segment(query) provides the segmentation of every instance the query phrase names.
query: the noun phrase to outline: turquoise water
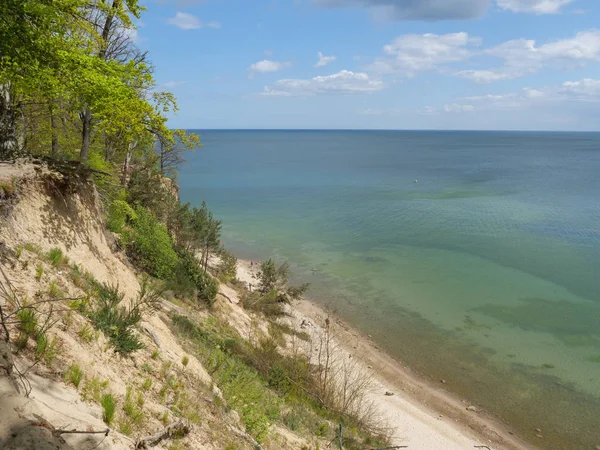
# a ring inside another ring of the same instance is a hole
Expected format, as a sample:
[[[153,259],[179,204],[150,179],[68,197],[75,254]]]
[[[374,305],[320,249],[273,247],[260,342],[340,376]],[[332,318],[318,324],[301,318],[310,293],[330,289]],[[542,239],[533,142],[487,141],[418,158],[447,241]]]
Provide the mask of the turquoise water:
[[[310,296],[376,338],[389,352],[431,379],[444,378],[449,388],[490,410],[527,438],[535,436],[534,428],[543,428],[545,448],[584,449],[600,444],[600,155],[600,134],[473,132],[233,131],[199,131],[204,147],[189,155],[180,177],[182,199],[197,204],[204,200],[224,224],[224,242],[239,254],[255,259],[271,256],[292,262],[296,279],[312,282]]]

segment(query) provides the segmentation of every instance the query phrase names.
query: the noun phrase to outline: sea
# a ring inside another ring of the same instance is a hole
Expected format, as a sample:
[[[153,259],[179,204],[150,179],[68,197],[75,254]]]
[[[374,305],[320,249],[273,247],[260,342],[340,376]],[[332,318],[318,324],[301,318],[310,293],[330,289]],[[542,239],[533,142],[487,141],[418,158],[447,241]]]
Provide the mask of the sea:
[[[600,134],[551,132],[244,130],[189,130],[200,134],[202,147],[187,155],[179,175],[182,200],[198,206],[203,200],[223,224],[223,243],[238,256],[259,261],[268,258],[290,262],[294,282],[310,282],[308,297],[371,336],[387,352],[427,379],[446,382],[444,386],[472,404],[487,410],[517,434],[545,449],[593,449],[600,444]]]

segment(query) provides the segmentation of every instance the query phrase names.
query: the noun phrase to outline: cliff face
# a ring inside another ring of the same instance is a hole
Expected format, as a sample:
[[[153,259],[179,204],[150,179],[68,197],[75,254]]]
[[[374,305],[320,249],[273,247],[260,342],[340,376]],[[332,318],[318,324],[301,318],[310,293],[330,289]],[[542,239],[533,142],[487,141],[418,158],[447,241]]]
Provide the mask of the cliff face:
[[[171,331],[173,314],[195,321],[207,319],[209,313],[160,299],[159,312],[145,315],[134,333],[144,347],[126,356],[115,353],[110,336],[98,330],[84,310],[95,308],[99,299],[88,288],[91,279],[98,286],[111,286],[122,294],[121,306],[126,307],[141,296],[139,276],[129,265],[125,256],[112,251],[105,233],[102,210],[93,184],[83,178],[52,172],[46,167],[32,164],[12,165],[0,164],[0,187],[4,186],[0,200],[0,233],[1,249],[0,303],[5,318],[14,313],[13,320],[5,320],[10,337],[10,349],[4,348],[14,370],[0,369],[0,448],[38,449],[43,448],[64,448],[131,449],[140,437],[154,434],[171,423],[182,420],[190,424],[189,432],[181,435],[175,442],[169,437],[158,444],[155,448],[252,449],[256,443],[245,431],[239,415],[227,406],[218,386],[198,359],[184,349],[182,340]],[[287,430],[273,427],[263,449],[310,448],[306,440]],[[252,322],[241,308],[219,295],[213,314],[222,314],[246,323]],[[23,310],[35,311],[35,326],[45,331],[26,334]],[[60,434],[54,429],[105,430],[108,422],[109,434]],[[114,403],[112,420],[107,419],[108,396]],[[0,328],[0,339],[7,337]],[[178,188],[169,180],[174,192]]]

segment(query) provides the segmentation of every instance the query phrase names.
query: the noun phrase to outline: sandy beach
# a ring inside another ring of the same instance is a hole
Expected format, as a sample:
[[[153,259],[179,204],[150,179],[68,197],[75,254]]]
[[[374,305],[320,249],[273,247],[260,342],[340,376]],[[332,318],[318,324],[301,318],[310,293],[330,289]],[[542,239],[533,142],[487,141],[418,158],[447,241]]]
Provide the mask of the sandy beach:
[[[527,449],[534,448],[513,435],[511,431],[476,405],[472,405],[452,394],[451,389],[443,380],[433,383],[418,376],[409,369],[381,350],[373,340],[308,299],[303,299],[291,308],[290,313],[295,323],[308,323],[314,330],[322,332],[326,317],[334,326],[335,338],[340,347],[359,363],[360,370],[372,373],[373,385],[368,398],[376,405],[381,418],[393,429],[392,444],[406,446],[411,449],[426,450],[438,449],[459,450],[471,448],[508,449]],[[252,266],[250,261],[239,260],[237,278],[244,283],[256,285],[257,264]]]

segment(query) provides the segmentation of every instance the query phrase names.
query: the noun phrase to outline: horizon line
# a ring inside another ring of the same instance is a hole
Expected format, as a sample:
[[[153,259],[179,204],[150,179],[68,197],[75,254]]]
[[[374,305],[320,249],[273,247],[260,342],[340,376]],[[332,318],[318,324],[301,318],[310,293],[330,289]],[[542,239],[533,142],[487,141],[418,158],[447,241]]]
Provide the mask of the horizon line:
[[[356,132],[495,132],[518,133],[600,133],[600,130],[553,130],[541,129],[537,130],[533,129],[529,130],[509,129],[416,129],[372,129],[367,128],[363,129],[359,128],[198,128],[182,127],[178,129],[191,130],[216,131],[293,131],[297,132],[302,131],[333,131]]]

